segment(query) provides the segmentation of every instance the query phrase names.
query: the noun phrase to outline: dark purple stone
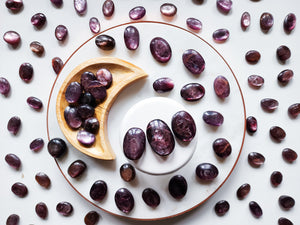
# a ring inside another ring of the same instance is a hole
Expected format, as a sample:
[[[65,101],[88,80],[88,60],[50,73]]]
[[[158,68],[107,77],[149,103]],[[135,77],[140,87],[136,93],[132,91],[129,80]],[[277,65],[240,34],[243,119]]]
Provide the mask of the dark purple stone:
[[[279,104],[277,100],[270,98],[266,98],[262,99],[260,103],[261,103],[261,105],[262,109],[268,112],[272,112],[277,109]]]
[[[152,150],[156,153],[161,156],[166,156],[172,153],[174,149],[175,145],[175,140],[173,135],[168,125],[163,121],[159,119],[155,119],[155,120],[150,121],[147,126],[146,132],[147,134],[147,138]]]
[[[87,0],[74,0],[74,7],[77,13],[81,15],[85,14],[85,13],[87,9]]]
[[[98,222],[100,217],[99,213],[98,213],[95,211],[90,211],[85,215],[84,219],[84,223],[87,225],[96,225]]]
[[[84,130],[80,130],[79,132],[78,130],[77,136],[77,140],[82,144],[86,146],[90,146],[94,144],[96,138],[94,134]]]
[[[36,41],[34,41],[30,43],[30,48],[32,52],[38,56],[41,56],[44,52],[45,51],[43,46],[40,42]]]
[[[219,172],[216,166],[210,163],[201,163],[196,167],[196,171],[195,171],[198,178],[203,181],[211,181],[215,179],[218,176]]]
[[[259,218],[262,216],[263,212],[261,208],[257,202],[253,201],[250,201],[252,202],[249,202],[249,208],[251,212],[254,217]]]
[[[113,81],[113,78],[111,73],[108,69],[103,68],[99,69],[96,73],[96,77],[99,82],[100,80],[100,82],[107,90],[110,87]]]
[[[79,104],[82,105],[87,104],[93,107],[96,107],[96,102],[95,98],[91,95],[92,94],[88,92],[84,92],[84,94],[83,92],[79,100]]]
[[[21,198],[25,197],[28,193],[28,189],[27,189],[26,185],[20,182],[17,182],[13,184],[11,188],[11,191],[17,196]]]
[[[191,29],[196,31],[200,31],[202,28],[202,22],[199,20],[195,18],[190,17],[190,19],[189,17],[186,21],[187,26]]]
[[[82,119],[79,114],[78,112],[78,108],[77,107],[73,107],[67,106],[64,111],[64,117],[69,127],[73,129],[77,129],[81,127],[82,123]]]
[[[96,201],[100,201],[103,200],[107,193],[107,185],[105,181],[101,180],[98,180],[94,182],[90,190],[90,194],[89,192],[91,198]]]
[[[268,32],[272,27],[274,23],[274,20],[272,14],[271,14],[267,12],[266,12],[262,14],[260,18],[260,25],[261,29],[265,32]]]
[[[81,176],[86,169],[87,167],[84,161],[80,160],[77,160],[72,163],[71,164],[68,168],[68,174],[73,178],[77,178]]]
[[[228,140],[227,140],[224,138],[217,138],[213,143],[213,149],[217,156],[221,157],[222,158],[226,158],[231,154],[232,150],[231,145]]]
[[[7,8],[11,10],[11,11],[18,12],[23,6],[23,1],[21,0],[6,0],[5,4]]]
[[[146,9],[142,6],[139,6],[135,7],[129,11],[129,15],[130,19],[134,20],[138,20],[143,18],[144,17],[146,13]]]
[[[96,80],[90,82],[87,88],[87,91],[90,92],[95,99],[95,100],[99,102],[103,102],[106,98],[107,94],[106,87],[102,85],[100,81]]]
[[[113,15],[114,11],[114,2],[111,0],[105,0],[102,6],[102,11],[104,15],[104,16],[109,17],[111,17]]]
[[[155,37],[157,38],[153,38],[150,43],[150,49],[151,53],[155,60],[156,60],[161,63],[166,63],[170,60],[172,55],[172,51],[170,46],[168,42],[164,39],[160,37]]]
[[[32,151],[37,152],[41,150],[43,148],[44,144],[44,140],[41,138],[37,138],[35,139],[30,143],[29,147]]]
[[[288,107],[288,113],[291,117],[296,118],[300,113],[300,103],[296,103],[291,105]]]
[[[293,78],[294,74],[293,70],[290,69],[286,69],[282,71],[278,74],[277,79],[280,83],[285,84],[286,84]]]
[[[52,60],[52,67],[55,73],[58,74],[59,74],[59,73],[61,70],[63,66],[63,61],[58,57],[54,57]]]
[[[203,113],[203,117],[202,117],[205,123],[206,123],[212,126],[221,126],[223,124],[224,120],[224,118],[222,114],[218,112],[214,111],[207,111]]]
[[[7,125],[7,128],[10,133],[14,135],[17,135],[18,131],[19,132],[21,125],[21,119],[19,117],[15,116],[14,116],[10,118]]]
[[[217,0],[216,5],[219,11],[223,13],[228,14],[230,11],[232,7],[232,1],[230,0]]]
[[[196,133],[196,125],[194,120],[190,114],[188,112],[184,111],[179,111],[173,115],[171,124],[172,130],[175,136],[180,140],[186,142],[192,141]]]
[[[283,178],[282,173],[278,171],[274,171],[271,175],[270,177],[270,181],[273,186],[276,187],[280,185],[282,181]]]
[[[43,172],[39,172],[35,175],[35,179],[39,185],[45,188],[49,188],[51,184],[51,181],[47,174],[46,174]]]
[[[120,211],[127,214],[131,212],[134,206],[134,198],[130,191],[128,189],[124,188],[121,188],[117,190],[115,194],[115,201],[116,205]]]
[[[84,122],[83,125],[83,129],[91,133],[96,134],[97,134],[98,130],[99,130],[100,124],[97,118],[93,117],[89,117],[91,118],[87,118]]]
[[[91,82],[95,80],[96,80],[96,76],[91,72],[87,71],[83,73],[82,73],[81,77],[80,82],[83,88],[87,93],[88,91],[88,87]]]
[[[10,85],[9,81],[5,78],[4,77],[0,77],[0,93],[5,96],[8,96],[9,93],[11,88]]]
[[[192,49],[189,49],[185,51],[182,56],[183,63],[188,70],[193,74],[197,75],[201,73],[202,73],[205,68],[205,62],[202,56],[196,50]]]
[[[30,82],[33,76],[33,68],[31,64],[29,63],[24,63],[20,65],[19,70],[19,75],[21,79],[25,82]]]
[[[278,198],[280,199],[278,200],[280,205],[282,208],[287,210],[293,208],[295,204],[295,200],[290,196],[286,195],[282,195]]]
[[[251,17],[249,12],[244,12],[241,17],[241,26],[243,30],[245,30],[250,26],[251,22]]]
[[[189,83],[182,87],[181,91],[180,92],[182,98],[187,101],[197,101],[204,97],[205,93],[205,89],[201,84],[197,83]]]
[[[279,142],[281,142],[286,137],[286,133],[281,127],[277,126],[272,126],[270,129],[270,134],[273,139]]]
[[[87,104],[83,104],[85,105],[79,105],[77,108],[78,113],[80,117],[84,120],[93,116],[94,116],[95,111],[94,107],[91,106]]]
[[[160,11],[162,15],[169,17],[175,16],[177,12],[177,8],[174,4],[170,3],[165,3],[160,6]]]
[[[115,47],[115,42],[114,38],[108,35],[103,35],[105,34],[101,35],[100,35],[96,37],[95,42],[96,46],[101,49],[106,51],[113,50]]]
[[[282,217],[278,219],[278,225],[293,225],[293,224],[289,219]]]
[[[61,7],[63,3],[63,0],[50,0],[52,3],[53,4],[57,7]]]
[[[27,104],[32,108],[36,110],[41,110],[43,106],[43,104],[41,100],[35,97],[31,96],[32,97],[28,97],[27,100]]]
[[[89,21],[89,27],[91,31],[91,32],[95,33],[95,34],[100,32],[100,28],[101,29],[99,20],[95,17],[91,17]]]
[[[296,17],[294,13],[290,13],[285,17],[283,25],[284,29],[288,34],[290,32],[295,28],[296,24]]]
[[[142,193],[142,197],[145,203],[149,206],[153,208],[156,208],[160,203],[160,198],[159,194],[153,189],[151,188],[147,188],[145,189],[144,189]]]
[[[7,218],[6,223],[6,225],[18,225],[19,223],[20,217],[16,214],[12,214]]]
[[[138,160],[143,154],[145,150],[146,140],[145,134],[143,130],[139,128],[133,127],[134,128],[130,128],[126,133],[124,137],[123,144],[123,151],[125,155],[128,159],[134,160]]]
[[[248,78],[248,83],[251,87],[255,88],[259,88],[263,86],[264,82],[264,78],[262,76],[256,75],[250,75]]]
[[[68,103],[77,103],[82,93],[82,88],[80,83],[76,82],[71,82],[68,86],[65,92],[65,98]]]
[[[120,171],[120,175],[123,180],[127,182],[129,182],[135,179],[136,174],[135,169],[131,164],[127,163],[126,163],[122,165],[121,164]]]
[[[42,13],[38,13],[34,14],[31,18],[31,24],[34,26],[39,29],[43,27],[45,25],[46,21],[47,20],[45,15]]]
[[[214,90],[216,94],[219,98],[223,99],[229,96],[230,92],[230,86],[228,80],[223,76],[218,76],[214,81]]]
[[[125,28],[124,33],[124,40],[126,47],[130,50],[136,50],[139,46],[140,37],[139,32],[136,27],[132,26],[129,26]]]
[[[257,121],[255,117],[251,116],[249,116],[248,118],[247,116],[246,123],[246,127],[248,132],[253,133],[257,131]]]
[[[251,189],[251,188],[250,184],[246,183],[244,184],[242,184],[237,190],[236,194],[238,199],[242,200],[243,199],[248,195]]]
[[[222,216],[226,214],[229,211],[230,207],[230,203],[229,205],[228,201],[224,200],[220,200],[222,201],[219,201],[216,203],[214,208],[215,212],[218,216]]]
[[[58,41],[63,41],[67,38],[68,34],[68,29],[63,25],[58,25],[55,29],[55,36]]]
[[[47,146],[48,150],[49,153],[52,157],[57,158],[61,157],[66,151],[67,150],[67,146],[64,140],[60,138],[54,138],[49,141]]]
[[[17,155],[10,153],[5,156],[5,160],[9,166],[10,166],[17,170],[19,169],[21,165],[21,161],[19,157]]]
[[[4,41],[11,45],[11,46],[16,47],[18,46],[21,41],[21,36],[15,31],[8,31],[4,33],[3,37]]]
[[[38,216],[43,219],[47,219],[46,218],[48,214],[48,209],[46,204],[42,202],[38,202],[40,203],[37,203],[35,207],[35,211]]]
[[[298,157],[297,153],[293,150],[289,148],[285,148],[284,150],[283,148],[282,155],[283,159],[288,162],[290,163],[294,162],[297,158]]]
[[[256,50],[251,50],[247,52],[245,56],[246,61],[251,64],[255,64],[260,60],[261,56],[261,54]]]
[[[187,193],[188,185],[186,179],[181,175],[175,175],[170,179],[168,187],[169,192],[172,197],[178,200],[183,198],[186,194]]]
[[[228,39],[230,34],[228,29],[227,29],[221,28],[223,29],[219,29],[213,32],[212,36],[214,41],[219,43],[223,43],[224,42]]]
[[[167,92],[171,91],[174,87],[174,82],[171,78],[165,77],[157,79],[153,83],[153,88],[156,92],[161,93]]]
[[[73,205],[72,207],[71,203],[63,201],[64,202],[59,202],[56,206],[56,211],[63,216],[70,216],[72,214],[73,210]]]
[[[248,160],[249,164],[253,167],[259,167],[263,165],[265,161],[265,157],[261,154],[257,152],[250,152],[248,155]]]
[[[277,58],[281,61],[284,62],[290,58],[291,57],[291,53],[290,49],[286,46],[284,45],[282,45],[278,47],[276,51]]]

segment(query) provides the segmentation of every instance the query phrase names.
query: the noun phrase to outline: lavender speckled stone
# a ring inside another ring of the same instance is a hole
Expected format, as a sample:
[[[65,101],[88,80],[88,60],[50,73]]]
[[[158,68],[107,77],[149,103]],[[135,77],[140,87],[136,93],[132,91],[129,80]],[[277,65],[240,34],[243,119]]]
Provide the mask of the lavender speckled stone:
[[[219,98],[223,99],[227,98],[230,94],[230,86],[229,82],[225,77],[220,75],[221,76],[217,76],[214,81],[214,90],[216,94]]]
[[[262,76],[258,75],[250,75],[247,80],[249,85],[254,88],[259,88],[263,86],[264,82],[264,78]]]
[[[68,28],[67,30],[66,26],[62,25],[58,25],[55,29],[55,36],[58,41],[63,41],[67,38],[68,34]]]
[[[100,32],[100,24],[99,20],[95,17],[91,17],[89,21],[89,27],[92,33],[96,33],[95,34]]]
[[[228,14],[230,11],[232,7],[232,3],[233,4],[231,0],[217,0],[216,5],[219,11],[221,11],[223,13]]]
[[[77,134],[77,139],[81,144],[89,146],[93,144],[94,144],[95,140],[96,139],[94,134],[91,133],[84,130],[80,130]]]
[[[9,93],[11,88],[10,85],[9,81],[5,78],[4,77],[0,77],[0,93],[5,96],[8,96]]]
[[[212,36],[214,41],[219,43],[223,43],[224,42],[228,39],[230,34],[228,29],[227,29],[221,28],[223,29],[219,29],[213,32]]]
[[[187,18],[186,23],[189,28],[196,31],[200,31],[202,28],[202,22],[199,20],[195,18],[189,17],[191,18]]]
[[[87,0],[74,0],[74,7],[77,13],[81,15],[85,14],[87,7]]]
[[[205,89],[201,84],[197,83],[189,83],[182,87],[180,94],[183,99],[187,101],[197,101],[203,98],[205,94]]]
[[[4,33],[3,37],[4,41],[11,45],[11,46],[16,47],[18,46],[21,41],[21,36],[15,31],[8,31]]]
[[[31,96],[32,97],[28,97],[27,100],[28,105],[32,108],[36,110],[41,110],[43,106],[43,104],[41,100],[39,98]]]
[[[136,27],[132,26],[129,26],[125,28],[124,33],[124,40],[126,47],[130,50],[135,50],[137,49],[139,45],[140,37],[139,32]]]
[[[171,124],[172,130],[175,136],[180,140],[184,142],[187,142],[192,141],[196,134],[196,125],[194,120],[192,116],[187,112],[182,110],[178,112],[173,115]]]
[[[65,98],[68,103],[74,103],[78,102],[79,99],[82,93],[82,88],[80,83],[76,82],[71,82],[68,86],[65,92]]]
[[[113,15],[115,7],[114,4],[115,3],[111,0],[105,0],[105,1],[102,6],[102,11],[103,15],[107,17],[111,17]]]
[[[150,43],[150,49],[151,53],[155,60],[156,60],[161,63],[166,63],[170,60],[172,55],[172,51],[170,46],[168,42],[164,39],[160,37],[155,37],[157,38],[153,38]]]
[[[146,13],[146,9],[142,6],[139,6],[135,7],[129,11],[129,15],[130,19],[134,20],[138,20],[143,18],[144,17]]]
[[[216,111],[207,111],[203,113],[203,117],[202,117],[205,123],[206,123],[212,126],[221,126],[223,123],[224,122],[224,118],[222,114]]]
[[[201,74],[204,71],[205,67],[205,62],[203,58],[200,53],[193,49],[189,49],[183,52],[182,59],[183,63],[185,66],[192,74],[197,75]]]
[[[250,26],[251,22],[251,17],[249,12],[244,12],[241,17],[241,26],[243,30],[245,30]]]
[[[161,5],[160,10],[161,14],[165,16],[170,17],[175,16],[177,12],[177,8],[174,4],[170,3],[165,3]]]

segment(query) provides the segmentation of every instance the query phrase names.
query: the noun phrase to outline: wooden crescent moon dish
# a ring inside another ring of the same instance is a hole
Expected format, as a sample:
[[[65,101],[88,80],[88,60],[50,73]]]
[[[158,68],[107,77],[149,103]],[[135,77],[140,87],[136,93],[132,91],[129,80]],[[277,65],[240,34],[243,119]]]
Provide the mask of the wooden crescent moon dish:
[[[59,90],[56,102],[56,115],[61,130],[68,141],[78,150],[85,154],[95,158],[106,160],[113,160],[116,156],[110,144],[107,133],[107,120],[110,109],[117,97],[124,88],[135,81],[139,80],[148,76],[142,69],[130,63],[120,59],[112,57],[102,57],[100,58],[94,58],[86,61],[79,65],[67,76]],[[64,117],[64,110],[69,104],[65,98],[65,92],[70,83],[75,81],[80,82],[81,73],[88,71],[95,73],[101,68],[106,68],[111,72],[113,79],[111,87],[107,89],[107,98],[95,108],[95,117],[98,119],[100,126],[96,139],[93,145],[89,146],[85,146],[79,143],[77,139],[77,134],[78,130],[75,130],[69,127]]]

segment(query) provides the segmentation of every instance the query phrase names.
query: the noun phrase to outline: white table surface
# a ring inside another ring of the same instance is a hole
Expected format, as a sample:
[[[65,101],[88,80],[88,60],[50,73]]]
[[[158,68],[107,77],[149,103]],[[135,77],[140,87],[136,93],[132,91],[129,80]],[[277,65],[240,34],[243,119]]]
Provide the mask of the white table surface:
[[[65,0],[62,8],[55,8],[49,1],[24,0],[24,8],[18,13],[11,13],[2,1],[0,7],[0,35],[9,30],[15,30],[21,35],[22,41],[19,48],[11,49],[1,38],[0,49],[0,77],[4,77],[11,83],[11,94],[7,97],[0,96],[0,176],[2,180],[0,187],[0,224],[5,224],[6,218],[13,213],[20,215],[20,224],[84,224],[83,219],[86,213],[95,209],[101,216],[99,224],[212,224],[277,224],[278,217],[287,217],[295,224],[300,224],[299,207],[300,194],[299,190],[300,182],[298,175],[300,168],[298,160],[291,164],[284,161],[281,155],[283,149],[289,147],[300,153],[299,137],[300,118],[292,119],[287,115],[287,108],[292,104],[300,101],[299,87],[300,83],[299,75],[300,69],[298,62],[300,51],[298,44],[300,35],[298,27],[290,34],[286,34],[283,29],[283,20],[288,13],[293,12],[300,18],[298,1],[294,0],[281,1],[277,0],[262,0],[257,2],[248,0],[234,1],[232,11],[227,15],[221,14],[217,9],[214,1],[205,0],[200,5],[196,0],[172,1],[178,8],[177,15],[171,20],[167,20],[160,15],[159,8],[166,1],[156,0],[151,1],[139,0],[115,0],[115,12],[111,19],[104,18],[101,11],[102,1],[89,0],[87,13],[81,17],[76,13],[71,0]],[[47,151],[46,110],[49,93],[56,76],[51,67],[51,59],[57,55],[65,61],[75,49],[92,35],[88,26],[89,18],[95,16],[100,20],[102,30],[118,24],[130,21],[128,14],[129,10],[138,5],[145,6],[147,13],[143,20],[165,21],[186,28],[186,18],[193,17],[200,19],[204,27],[198,34],[214,46],[226,59],[235,73],[241,86],[246,104],[247,116],[252,115],[258,119],[258,131],[253,135],[246,134],[245,142],[241,156],[231,176],[218,192],[204,204],[188,213],[168,220],[148,222],[135,221],[114,216],[100,210],[84,200],[71,188],[60,173],[53,159]],[[19,65],[24,62],[30,62],[34,68],[34,78],[28,85],[20,79],[18,73]],[[271,12],[275,19],[273,28],[266,34],[259,29],[259,17],[264,12]],[[11,135],[6,128],[9,118],[17,114],[22,120],[22,128],[17,136]],[[269,136],[269,128],[274,125],[282,126],[287,134],[285,140],[280,143],[273,142]],[[265,164],[259,168],[252,168],[247,161],[247,154],[254,151],[262,153],[266,159]],[[274,113],[265,113],[260,106],[260,99],[270,97],[279,100],[279,107]],[[61,201],[69,201],[74,206],[74,213],[69,217],[63,217],[55,211],[56,204]],[[47,24],[42,30],[36,30],[30,23],[31,16],[39,11],[47,15]],[[292,50],[292,57],[284,64],[279,63],[276,57],[276,48],[281,45],[286,45]],[[214,43],[211,36],[214,30],[226,27],[230,32],[230,38],[223,44]],[[265,85],[257,91],[247,85],[247,77],[252,74],[261,74],[265,79]],[[287,86],[280,86],[277,81],[277,74],[287,68],[294,70],[294,78]],[[25,198],[16,197],[11,191],[11,185],[19,180],[28,186],[29,192]],[[46,190],[39,186],[34,179],[36,172],[44,171],[51,178],[52,186]],[[54,36],[54,28],[62,23],[69,29],[69,37],[63,44],[59,43]],[[263,57],[257,65],[249,65],[243,57],[249,49],[258,49]],[[9,153],[14,153],[22,159],[22,167],[17,171],[9,167],[3,158]],[[225,216],[219,217],[214,213],[214,204],[220,200],[227,200],[230,204],[230,210]],[[40,113],[28,108],[26,101],[28,96],[36,96],[44,102],[44,108]],[[279,195],[291,195],[296,201],[294,208],[287,210],[281,209],[278,203]],[[35,204],[42,201],[48,205],[49,214],[46,220],[40,219],[35,213]],[[263,216],[257,220],[251,215],[248,205],[251,200],[257,201],[263,209]],[[38,57],[29,50],[30,41],[40,41],[44,46],[46,51],[44,56]],[[45,147],[38,153],[32,153],[28,144],[37,137],[42,137],[45,141]],[[242,31],[240,27],[240,18],[243,11],[249,11],[253,20],[248,30]],[[249,195],[243,200],[237,200],[236,191],[242,183],[248,183],[252,186]],[[270,183],[270,175],[275,169],[283,173],[283,182],[275,189]]]

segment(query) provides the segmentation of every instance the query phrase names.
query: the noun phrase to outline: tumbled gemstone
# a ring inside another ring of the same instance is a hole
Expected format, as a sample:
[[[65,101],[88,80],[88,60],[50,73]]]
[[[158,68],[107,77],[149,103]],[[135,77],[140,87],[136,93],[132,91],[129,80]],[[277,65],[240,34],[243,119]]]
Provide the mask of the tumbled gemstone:
[[[132,26],[129,26],[125,28],[124,33],[124,40],[126,47],[130,50],[135,50],[137,49],[139,45],[140,37],[139,32],[136,27]]]
[[[226,214],[229,210],[230,209],[230,205],[229,205],[228,201],[224,200],[222,200],[216,203],[214,208],[215,212],[218,216],[222,216]]]
[[[91,198],[96,201],[100,201],[103,200],[106,195],[107,191],[107,185],[105,181],[101,180],[98,180],[94,182],[90,190],[90,194],[89,192]]]
[[[289,219],[282,217],[278,219],[278,225],[293,225],[293,224]]]
[[[46,174],[43,172],[39,172],[35,175],[35,179],[39,185],[45,188],[47,188],[51,185],[51,181],[47,174]]]
[[[56,206],[56,211],[60,214],[64,216],[70,216],[72,214],[73,210],[73,206],[68,202],[62,201],[64,202],[59,202]]]
[[[30,143],[29,147],[32,151],[37,152],[43,148],[44,144],[44,140],[41,138],[37,138],[35,139]]]
[[[105,99],[107,95],[106,87],[102,85],[100,81],[96,80],[92,81],[91,81],[88,86],[86,91],[90,92],[95,99],[95,100],[99,102],[103,102]]]
[[[217,0],[216,4],[219,11],[221,11],[221,12],[226,14],[229,13],[230,9],[231,11],[232,5],[232,1],[230,0]]]
[[[130,191],[128,189],[124,188],[121,188],[117,190],[114,197],[116,205],[120,211],[127,214],[131,212],[134,206],[134,198]]]
[[[130,128],[126,133],[124,137],[123,144],[123,151],[125,155],[128,159],[135,160],[140,159],[143,154],[145,150],[146,141],[146,137],[144,132],[143,130],[139,128],[133,127],[134,128]]]
[[[266,98],[262,99],[260,103],[261,103],[261,106],[265,111],[272,112],[276,109],[277,109],[279,104],[277,100],[270,98]]]
[[[271,174],[270,178],[271,184],[275,187],[276,187],[281,184],[283,178],[282,173],[278,171],[275,171]]]
[[[100,32],[100,24],[99,20],[95,17],[91,17],[89,21],[89,27],[91,31],[91,32],[95,33],[95,34]]]
[[[100,49],[108,51],[109,50],[113,50],[115,46],[115,42],[114,38],[108,35],[103,35],[105,34],[101,35],[100,35],[96,37],[95,42],[95,43]]]
[[[123,180],[127,182],[129,182],[133,180],[134,180],[134,179],[136,175],[135,169],[131,164],[127,163],[126,163],[122,165],[121,164],[120,171],[120,175]]]
[[[274,23],[274,20],[272,14],[266,12],[262,14],[260,18],[260,26],[263,31],[268,32],[272,27]]]
[[[33,76],[33,68],[31,64],[29,63],[24,63],[20,65],[19,70],[19,75],[21,79],[25,82],[27,82],[31,81],[31,80]]]
[[[94,144],[95,140],[96,139],[94,134],[86,131],[85,130],[82,130],[78,131],[77,135],[77,139],[80,143],[84,145],[89,146],[93,144]]]
[[[153,88],[156,92],[161,93],[171,91],[174,87],[174,82],[171,78],[167,77],[163,77],[158,79],[153,82]]]
[[[286,46],[284,45],[282,45],[278,47],[276,51],[277,58],[281,61],[284,62],[290,58],[291,57],[291,53],[290,49]]]
[[[153,189],[151,188],[147,188],[145,189],[144,189],[142,193],[142,197],[145,203],[149,206],[153,208],[157,207],[160,203],[160,198],[159,194]]]
[[[18,116],[14,116],[10,118],[8,122],[7,127],[8,131],[14,135],[15,135],[19,132],[21,125],[21,120]]]
[[[9,215],[6,221],[6,225],[18,225],[19,223],[20,217],[16,214],[13,214]]]
[[[249,207],[251,212],[254,217],[258,218],[262,216],[263,212],[261,208],[257,202],[253,201],[252,200],[249,204]]]
[[[250,26],[251,22],[251,17],[249,12],[244,12],[241,17],[241,26],[243,30],[245,30]]]
[[[28,97],[27,100],[28,105],[32,108],[36,110],[40,110],[43,106],[43,104],[41,100],[36,97],[30,96],[32,97]]]
[[[102,11],[104,15],[104,16],[109,17],[111,17],[113,15],[114,11],[114,2],[111,0],[105,0],[102,6]]]
[[[196,167],[196,171],[195,171],[198,178],[203,181],[211,181],[215,179],[218,176],[219,172],[216,166],[210,163],[201,163]]]
[[[55,29],[55,36],[58,41],[63,41],[67,38],[68,34],[68,29],[63,25],[58,25]]]
[[[86,169],[87,167],[84,161],[81,160],[77,160],[72,163],[71,164],[68,168],[68,174],[73,178],[77,178],[82,175],[82,174]]]
[[[256,75],[250,75],[248,78],[248,84],[252,87],[257,88],[261,88],[259,87],[263,86],[264,82],[264,78],[262,76]]]
[[[87,104],[94,107],[96,106],[96,102],[95,98],[91,95],[92,94],[88,92],[84,92],[83,94],[82,92],[81,98],[80,96],[79,103],[80,105]]]
[[[82,73],[81,77],[80,82],[83,88],[87,93],[88,91],[88,87],[91,82],[92,81],[96,80],[96,76],[91,72],[87,71],[83,73]]]
[[[291,105],[288,107],[288,112],[291,117],[296,118],[300,113],[300,103],[296,103]]]
[[[248,161],[251,166],[255,167],[259,167],[264,164],[265,160],[265,157],[261,154],[257,152],[250,152],[248,155]]]
[[[10,85],[9,81],[5,78],[4,77],[0,77],[0,93],[5,96],[8,96],[9,93],[11,88]]]
[[[66,151],[67,150],[67,146],[64,140],[60,138],[54,138],[49,141],[47,146],[48,150],[49,153],[52,157],[57,158],[61,157]]]
[[[17,182],[13,184],[11,188],[11,190],[16,196],[17,194],[17,196],[22,198],[26,196],[28,192],[28,190],[25,184],[24,184],[20,182]]]
[[[87,213],[84,218],[84,223],[87,225],[96,225],[98,222],[100,217],[99,213],[98,213],[95,211],[91,211]]]
[[[213,143],[213,149],[217,156],[222,157],[220,158],[225,158],[229,156],[231,154],[232,150],[231,145],[228,140],[227,140],[224,138],[217,138]]]
[[[94,117],[89,117],[91,118],[87,118],[84,122],[83,125],[83,129],[91,133],[96,134],[98,132],[100,125],[98,119]]]
[[[199,20],[195,18],[189,17],[191,18],[187,18],[186,23],[189,28],[196,31],[200,31],[202,28],[202,22]]]
[[[203,113],[203,117],[202,117],[205,123],[206,123],[212,126],[221,126],[223,123],[224,122],[224,118],[222,114],[216,111],[207,111]]]
[[[172,130],[175,136],[180,140],[184,142],[188,142],[192,140],[194,137],[196,133],[196,126],[195,122],[193,118],[188,112],[184,111],[179,111],[173,115],[171,124]]]
[[[52,3],[53,4],[57,7],[61,7],[63,3],[63,0],[50,0]]]
[[[277,141],[279,141],[279,142],[283,140],[285,138],[286,134],[285,132],[281,127],[277,126],[272,126],[270,129],[270,133],[271,137]]]
[[[175,175],[170,179],[168,187],[169,192],[172,197],[179,200],[180,199],[181,199],[185,196],[187,192],[188,186],[186,179],[181,175]]]
[[[100,80],[100,83],[108,89],[111,85],[113,81],[113,78],[111,73],[108,69],[103,68],[99,69],[96,73],[96,77],[99,82]]]
[[[182,87],[181,91],[180,92],[182,98],[187,101],[195,101],[199,100],[204,97],[205,93],[205,89],[201,84],[197,83],[189,83]]]
[[[55,73],[58,74],[59,74],[59,73],[61,70],[63,66],[63,61],[58,57],[54,57],[52,60],[52,67]]]
[[[82,124],[82,119],[79,114],[78,111],[77,107],[73,107],[67,106],[64,111],[64,117],[66,121],[66,122],[70,128],[74,129],[78,129]]]
[[[288,34],[290,32],[295,28],[296,24],[296,17],[294,13],[290,13],[285,17],[283,25],[284,29]]]
[[[135,7],[129,11],[129,15],[130,19],[134,20],[138,20],[144,17],[146,13],[146,9],[142,6],[138,6],[136,7]]]
[[[42,13],[38,13],[34,14],[31,18],[31,24],[37,28],[39,29],[40,28],[44,26],[46,22],[46,16]]]
[[[4,41],[13,46],[13,47],[17,47],[19,44],[21,40],[21,38],[19,34],[15,31],[8,31],[4,33],[3,37]]]
[[[278,81],[283,84],[286,84],[293,78],[294,74],[293,70],[289,69],[287,69],[282,71],[278,74],[277,79]]]
[[[32,52],[39,56],[41,56],[44,52],[45,51],[43,46],[40,42],[36,41],[34,41],[30,43],[30,48]]]
[[[182,56],[183,63],[188,70],[193,74],[197,75],[201,73],[205,68],[205,62],[202,56],[196,50],[192,49],[189,49],[185,51]]]
[[[281,207],[285,209],[289,209],[293,207],[294,207],[295,203],[295,201],[291,196],[285,195],[283,195],[279,197],[279,203]]]
[[[23,1],[21,0],[6,0],[5,4],[7,8],[11,10],[16,12],[20,10],[23,6]]]
[[[237,189],[236,196],[237,194],[238,199],[244,199],[249,193],[251,189],[251,188],[250,184],[246,183],[242,185]]]
[[[222,43],[226,41],[229,37],[229,30],[222,28],[223,29],[219,29],[213,32],[212,36],[214,41],[217,42]]]
[[[290,163],[294,162],[297,158],[298,157],[297,153],[293,150],[289,148],[285,148],[284,150],[283,148],[282,155],[283,159]]]
[[[36,204],[35,209],[36,214],[41,218],[44,219],[47,217],[48,213],[48,209],[46,204],[42,202],[40,202]]]
[[[175,141],[172,133],[168,125],[163,121],[159,119],[155,119],[155,120],[150,121],[147,126],[146,132],[147,134],[147,138],[152,150],[156,153],[161,156],[166,156],[173,152],[175,145]]]
[[[249,116],[248,118],[247,116],[246,123],[246,127],[248,132],[253,133],[257,131],[257,119],[254,117],[253,116]]]
[[[170,46],[168,42],[164,39],[160,37],[155,37],[157,38],[153,38],[150,43],[150,50],[153,57],[159,62],[164,63],[168,62],[171,58],[172,54],[172,51]]]
[[[87,0],[74,0],[74,7],[77,13],[81,15],[82,15],[86,12],[87,6]]]
[[[65,98],[68,103],[77,103],[80,97],[82,92],[82,88],[80,84],[81,83],[75,82],[71,82],[68,86],[65,92]]]
[[[219,98],[223,99],[229,96],[230,92],[230,86],[228,80],[223,76],[219,76],[215,78],[214,83],[214,90],[216,94]]]
[[[160,11],[162,15],[169,17],[175,16],[175,15],[177,12],[177,8],[174,4],[170,3],[165,3],[160,6]]]
[[[255,64],[259,61],[261,57],[260,53],[256,50],[251,50],[247,52],[245,56],[246,61],[251,64]]]
[[[5,160],[9,166],[10,166],[17,170],[19,169],[21,165],[21,161],[19,157],[17,155],[10,153],[5,156]]]
[[[87,104],[83,104],[85,105],[79,105],[77,108],[78,113],[79,115],[82,119],[86,119],[90,117],[94,116],[95,111],[94,107],[91,106]]]

